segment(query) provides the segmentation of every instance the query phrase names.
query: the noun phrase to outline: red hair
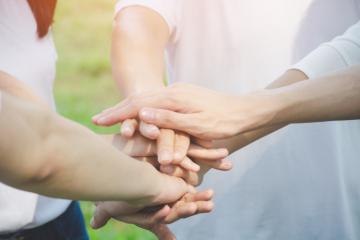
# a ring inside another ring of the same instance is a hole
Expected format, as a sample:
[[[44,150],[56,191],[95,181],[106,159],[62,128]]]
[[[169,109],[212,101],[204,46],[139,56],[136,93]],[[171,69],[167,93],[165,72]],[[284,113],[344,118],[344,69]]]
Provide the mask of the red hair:
[[[37,31],[39,38],[46,36],[48,32],[51,25],[52,25],[56,6],[57,0],[28,0],[29,5],[32,11],[37,24]]]

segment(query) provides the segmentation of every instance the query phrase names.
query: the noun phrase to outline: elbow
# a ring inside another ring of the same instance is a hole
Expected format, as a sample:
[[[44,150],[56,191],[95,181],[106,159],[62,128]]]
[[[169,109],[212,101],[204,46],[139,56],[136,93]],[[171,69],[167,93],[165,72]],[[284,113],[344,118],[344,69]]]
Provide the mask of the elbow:
[[[29,157],[29,164],[24,164],[21,168],[17,170],[17,176],[15,180],[13,185],[18,188],[30,191],[41,193],[42,186],[49,184],[55,177],[58,171],[58,168],[50,158],[46,156],[46,153],[39,154],[34,154],[37,156]]]
[[[24,170],[23,174],[22,183],[26,186],[34,186],[34,187],[46,184],[52,181],[58,173],[60,166],[57,161],[58,157],[61,153],[59,140],[59,136],[57,136],[55,129],[57,118],[55,114],[51,113],[45,114],[42,123],[44,127],[38,134],[39,141],[38,141],[31,154],[28,158],[29,159],[28,164],[24,165]]]

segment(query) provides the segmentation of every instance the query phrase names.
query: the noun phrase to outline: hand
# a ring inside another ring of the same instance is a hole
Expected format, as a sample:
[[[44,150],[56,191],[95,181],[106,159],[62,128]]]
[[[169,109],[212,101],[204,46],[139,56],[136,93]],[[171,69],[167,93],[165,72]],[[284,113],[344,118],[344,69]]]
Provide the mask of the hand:
[[[210,212],[213,208],[213,204],[211,201],[213,193],[210,189],[208,191],[196,193],[189,193],[185,195],[178,201],[170,206],[166,205],[166,206],[150,209],[149,208],[143,209],[139,209],[122,202],[103,202],[98,204],[91,222],[91,228],[98,229],[105,225],[110,218],[114,218],[120,221],[126,222],[131,224],[135,224],[140,227],[151,231],[161,240],[175,239],[175,237],[167,227],[165,224],[171,223],[179,219],[189,217],[197,214]]]
[[[253,130],[266,124],[271,121],[276,104],[270,101],[266,90],[259,92],[241,96],[230,96],[200,87],[187,84],[176,84],[164,89],[133,96],[125,100],[116,106],[105,112],[98,115],[93,118],[94,123],[100,125],[111,125],[122,120],[138,116],[144,122],[157,125],[158,127],[174,129],[188,133],[193,136],[204,139],[221,139],[233,136],[243,132]]]
[[[171,145],[173,137],[173,132],[162,130],[161,137],[155,142],[144,137],[137,132],[134,134],[132,138],[125,138],[119,134],[113,135],[104,135],[105,140],[112,143],[119,150],[132,157],[155,157],[164,149],[169,149],[169,151],[175,151],[175,155],[178,150],[172,150],[177,148],[186,149],[187,152],[182,152],[181,155],[182,159],[178,158],[171,161],[171,164],[178,165],[187,170],[195,172],[199,170],[199,166],[193,163],[192,158],[203,159],[214,162],[227,157],[228,153],[227,149],[223,148],[206,148],[196,144],[190,144],[190,141],[186,135],[180,133],[175,136],[175,143]],[[210,147],[207,142],[198,142],[206,147]],[[157,167],[158,163],[153,165]],[[167,142],[170,141],[170,144]]]
[[[127,119],[122,122],[121,129],[121,136],[130,139],[135,135],[137,129],[144,136],[148,138],[153,140],[157,139],[157,153],[158,159],[160,164],[166,165],[173,164],[177,164],[188,170],[193,171],[199,171],[199,166],[188,158],[185,158],[187,152],[190,145],[190,138],[187,134],[169,129],[160,129],[154,125],[145,123],[146,122],[140,121],[140,125],[136,119]]]
[[[228,171],[232,169],[232,162],[226,159],[222,159],[214,161],[205,159],[196,159],[196,161],[199,165],[200,166],[200,170],[196,172],[185,169],[180,166],[173,165],[165,166],[160,166],[160,171],[167,174],[168,175],[181,178],[186,182],[191,185],[193,186],[197,186],[201,184],[205,175],[209,170],[213,168],[222,171]]]

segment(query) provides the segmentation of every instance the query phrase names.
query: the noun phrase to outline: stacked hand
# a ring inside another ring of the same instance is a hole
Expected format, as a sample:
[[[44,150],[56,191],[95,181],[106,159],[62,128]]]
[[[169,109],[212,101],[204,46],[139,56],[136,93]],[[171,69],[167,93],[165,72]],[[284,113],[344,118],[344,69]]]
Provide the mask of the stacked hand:
[[[201,139],[210,140],[227,138],[241,133],[259,128],[271,122],[280,104],[273,99],[270,91],[265,90],[241,96],[233,96],[220,93],[204,88],[187,84],[182,83],[175,84],[164,89],[155,90],[129,97],[117,105],[104,111],[93,118],[94,123],[99,125],[108,126],[127,119],[137,117],[148,124],[153,124],[159,127],[174,129],[184,132]],[[272,101],[268,101],[271,97]]]
[[[224,159],[228,154],[227,149],[208,149],[194,143],[189,143],[188,148],[185,153],[185,159],[181,162],[191,161],[190,158],[194,159],[201,168],[195,171],[187,169],[173,161],[171,165],[161,165],[156,157],[158,152],[157,141],[143,137],[139,132],[134,132],[132,137],[124,137],[120,134],[113,136],[104,136],[107,141],[111,141],[115,147],[128,155],[149,163],[159,170],[171,176],[163,176],[166,181],[162,180],[161,187],[162,191],[157,198],[143,205],[121,202],[106,202],[98,203],[96,209],[92,223],[92,228],[97,228],[101,227],[111,218],[134,224],[151,231],[161,239],[173,239],[173,236],[165,224],[173,222],[181,218],[185,218],[200,213],[206,213],[212,210],[213,204],[211,201],[213,194],[211,190],[197,193],[194,188],[188,186],[188,192],[183,196],[183,189],[177,182],[174,186],[174,177],[182,179],[191,185],[198,185],[208,169],[213,168],[226,171],[232,168],[231,164],[228,160]],[[179,200],[176,196],[182,196]]]

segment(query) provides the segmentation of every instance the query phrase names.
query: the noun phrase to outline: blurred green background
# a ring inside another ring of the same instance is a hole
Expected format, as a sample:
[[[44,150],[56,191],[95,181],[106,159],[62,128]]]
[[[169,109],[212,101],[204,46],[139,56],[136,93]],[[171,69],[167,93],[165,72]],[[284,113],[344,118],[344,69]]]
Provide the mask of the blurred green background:
[[[106,128],[100,128],[93,125],[90,120],[92,115],[107,107],[112,105],[120,99],[117,89],[111,77],[110,54],[110,46],[113,15],[113,11],[116,1],[112,0],[78,0],[76,1],[58,1],[57,11],[55,20],[54,31],[55,40],[58,50],[58,70],[55,89],[55,93],[58,110],[61,114],[90,128],[99,133],[106,133],[118,131],[118,127]],[[111,221],[101,230],[94,231],[89,228],[89,222],[94,209],[93,203],[82,202],[82,208],[84,212],[91,239],[96,240],[110,240],[114,239],[125,240],[147,240],[156,239],[152,234],[148,232],[135,227],[136,226]]]

